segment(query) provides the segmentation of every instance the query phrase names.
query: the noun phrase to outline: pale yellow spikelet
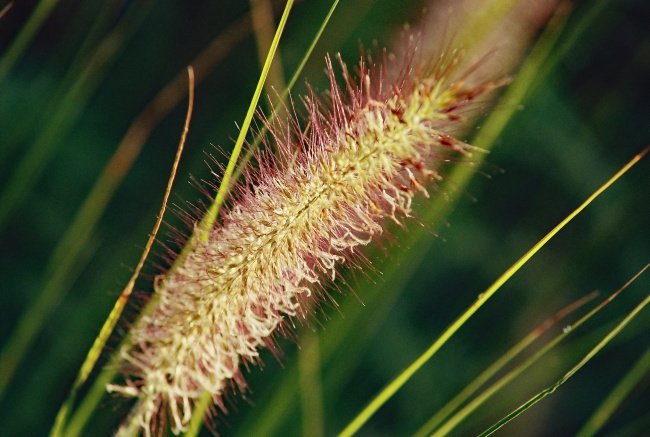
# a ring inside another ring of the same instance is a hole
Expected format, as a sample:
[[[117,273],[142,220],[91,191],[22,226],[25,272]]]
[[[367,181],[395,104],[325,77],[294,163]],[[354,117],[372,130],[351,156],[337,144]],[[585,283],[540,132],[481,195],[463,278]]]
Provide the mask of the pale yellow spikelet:
[[[186,430],[195,404],[206,390],[217,404],[233,384],[242,387],[241,364],[258,361],[259,349],[272,343],[272,337],[288,318],[304,319],[312,307],[304,303],[321,295],[324,279],[334,280],[338,268],[357,255],[357,250],[381,234],[385,218],[398,222],[410,215],[412,199],[418,191],[428,197],[427,188],[440,179],[440,164],[470,152],[471,147],[449,135],[462,118],[463,111],[477,97],[500,85],[493,82],[470,86],[451,77],[456,58],[452,56],[432,69],[415,69],[409,64],[402,71],[416,71],[388,79],[384,67],[361,63],[357,81],[353,79],[342,62],[345,94],[336,84],[331,60],[327,59],[331,87],[327,105],[312,93],[304,100],[310,128],[305,133],[298,131],[298,120],[290,119],[287,125],[295,127],[292,135],[286,135],[287,126],[268,125],[279,155],[259,154],[257,169],[249,173],[246,184],[239,187],[231,208],[223,214],[223,222],[210,230],[179,265],[160,280],[156,288],[157,300],[153,310],[142,317],[131,332],[130,346],[123,348],[125,385],[109,385],[110,390],[139,399],[134,415],[145,435],[150,435],[160,417],[166,415],[175,434]]]

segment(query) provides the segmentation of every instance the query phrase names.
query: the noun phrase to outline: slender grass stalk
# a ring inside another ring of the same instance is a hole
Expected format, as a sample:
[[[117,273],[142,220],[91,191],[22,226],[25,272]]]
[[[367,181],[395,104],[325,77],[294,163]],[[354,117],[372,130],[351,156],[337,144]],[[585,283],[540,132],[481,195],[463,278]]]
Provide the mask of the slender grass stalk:
[[[539,325],[525,337],[503,354],[490,366],[461,390],[457,395],[434,414],[414,435],[414,437],[422,437],[430,435],[432,431],[436,430],[442,423],[449,424],[445,420],[456,410],[484,385],[487,381],[513,361],[518,355],[549,329],[554,326],[561,320],[586,303],[596,297],[597,293],[595,292],[573,303]],[[471,409],[467,409],[467,413],[462,416],[463,418],[476,408]],[[481,403],[477,403],[475,405],[477,408]],[[451,428],[444,431],[449,432]]]
[[[596,435],[613,415],[616,410],[629,395],[632,390],[636,387],[643,378],[647,376],[650,369],[650,348],[648,348],[628,372],[620,381],[605,399],[576,435],[579,437],[586,437]]]
[[[185,143],[189,129],[194,101],[194,72],[192,67],[188,67],[189,97],[188,108],[184,127],[178,147],[159,215],[142,255],[133,275],[120,295],[89,352],[75,380],[68,396],[58,414],[50,436],[55,437],[61,436],[74,401],[78,391],[88,378],[117,323],[133,291],[136,282],[141,272],[161,225]]]
[[[430,437],[441,437],[447,435],[459,424],[466,420],[469,415],[476,410],[500,390],[531,366],[537,362],[548,352],[558,345],[562,340],[573,332],[601,310],[615,298],[632,283],[634,279],[625,284],[595,308],[590,311],[574,323],[563,329],[562,333],[557,336],[541,348],[531,357],[501,378],[470,402],[450,418],[437,430]]]
[[[622,329],[644,309],[650,302],[650,294],[648,294],[636,307],[619,322],[615,328],[611,331],[574,366],[566,373],[554,384],[536,395],[479,435],[482,437],[490,435],[511,421],[538,402],[547,396],[553,393],[563,384],[576,373],[613,339],[620,333]],[[629,281],[622,288],[626,287],[643,273],[646,269],[650,268],[650,263],[644,267]],[[610,297],[611,301],[618,293]],[[605,305],[610,301],[605,301],[601,306]]]
[[[100,374],[96,379],[87,395],[83,398],[75,413],[72,417],[65,433],[66,437],[76,437],[80,435],[105,392],[105,387],[116,377],[119,357],[114,353],[110,362],[102,370]],[[339,2],[335,0],[329,10],[315,36],[288,84],[281,96],[280,101],[284,101],[290,90],[294,86],[319,39],[326,27]],[[197,405],[195,416],[192,420],[186,435],[196,435],[203,424],[203,415],[211,400],[208,392],[207,393]],[[254,142],[231,179],[231,187],[241,175],[242,170],[251,158],[255,150],[259,145],[262,137],[267,132],[264,126],[261,132],[256,137]],[[206,70],[210,63],[206,59],[209,53],[220,52],[217,50],[223,48],[224,42],[219,38],[204,52],[205,56],[201,56],[193,62],[197,67],[197,78],[200,77],[200,72],[204,70],[201,66],[205,65]],[[236,31],[248,25],[247,21],[232,26],[224,34],[225,39]],[[275,112],[280,108],[276,106],[268,121],[273,121]],[[184,258],[182,253],[179,259]]]
[[[425,364],[446,342],[452,335],[456,333],[471,316],[488,300],[531,258],[551,239],[591,203],[641,159],[649,150],[650,150],[650,146],[637,155],[591,195],[576,209],[564,219],[509,268],[489,287],[479,297],[472,306],[465,311],[426,351],[376,396],[340,434],[341,437],[350,436],[356,433],[379,408],[400,388],[409,380],[411,376]]]
[[[239,135],[237,139],[221,181],[221,183],[214,202],[208,210],[205,217],[200,226],[200,229],[205,230],[210,228],[214,225],[219,209],[225,200],[230,188],[231,180],[240,154],[243,148],[246,136],[252,120],[270,68],[283,31],[293,4],[293,0],[288,0],[270,48],[266,61],[264,65],[248,111],[241,126]],[[200,238],[205,241],[205,234]]]

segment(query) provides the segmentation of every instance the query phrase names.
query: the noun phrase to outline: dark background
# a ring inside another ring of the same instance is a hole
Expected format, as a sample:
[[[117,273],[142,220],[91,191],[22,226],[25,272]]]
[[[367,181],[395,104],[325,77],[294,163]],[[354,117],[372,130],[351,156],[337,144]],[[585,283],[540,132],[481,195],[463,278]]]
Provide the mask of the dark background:
[[[609,1],[550,74],[522,104],[480,169],[486,176],[476,176],[449,216],[427,229],[431,242],[420,262],[402,270],[414,272],[384,318],[368,310],[368,340],[351,352],[340,351],[324,364],[323,375],[343,368],[336,385],[323,378],[326,434],[338,433],[375,394],[418,356],[499,275],[645,145],[650,140],[650,7],[645,1]],[[0,190],[9,191],[17,168],[36,144],[45,144],[25,174],[24,189],[0,229],[0,345],[7,343],[19,319],[56,274],[59,261],[50,257],[129,126],[161,88],[175,76],[216,36],[249,10],[246,2],[201,1],[189,2],[133,2],[60,1],[25,54],[0,85]],[[433,412],[515,342],[562,307],[596,289],[610,294],[637,272],[650,259],[650,163],[645,159],[571,224],[501,290],[362,430],[362,435],[404,435],[415,431]],[[89,347],[136,264],[160,205],[185,115],[185,99],[153,131],[136,162],[125,177],[61,283],[67,294],[54,308],[0,401],[0,426],[3,435],[46,435]],[[230,150],[261,70],[253,36],[249,32],[197,87],[194,114],[173,197],[175,203],[202,198],[198,190],[187,182],[191,177],[210,180],[206,152],[221,157],[211,145]],[[573,435],[650,344],[647,309],[611,344],[559,390],[500,431],[500,435]],[[460,426],[458,435],[478,433],[559,377],[649,292],[648,275],[637,280],[624,294]],[[321,89],[325,87],[323,56],[338,51],[353,65],[359,54],[359,43],[389,45],[404,22],[418,22],[422,6],[419,2],[368,1],[342,2],[299,80],[295,96],[304,91],[304,80]],[[279,362],[269,353],[263,353],[264,369],[245,372],[251,388],[246,400],[236,399],[216,430],[222,435],[244,433],[272,409],[274,384],[295,369],[296,344],[282,341],[286,356]],[[280,47],[285,73],[293,71],[330,5],[325,1],[303,1],[295,5]],[[632,425],[632,435],[650,426],[647,376],[612,418],[608,432]],[[122,25],[125,35],[105,64],[91,66],[92,78],[84,84],[86,91],[67,99],[97,46]],[[37,4],[21,1],[0,20],[0,55],[5,51]],[[109,435],[123,411],[119,402],[106,398],[90,427],[93,435]],[[292,410],[271,435],[301,434],[301,411],[296,397]],[[358,308],[373,294],[372,286],[349,293],[332,292],[336,300]],[[347,314],[327,307],[317,332],[326,337]],[[589,10],[593,2],[576,2],[565,32],[569,33]],[[400,262],[409,245],[388,243],[388,264]],[[348,278],[351,284],[366,284],[363,274]],[[388,279],[371,273],[378,290]],[[137,286],[143,293],[150,289],[146,276]],[[387,255],[368,253],[380,265]],[[173,213],[165,217],[174,226],[181,226]]]

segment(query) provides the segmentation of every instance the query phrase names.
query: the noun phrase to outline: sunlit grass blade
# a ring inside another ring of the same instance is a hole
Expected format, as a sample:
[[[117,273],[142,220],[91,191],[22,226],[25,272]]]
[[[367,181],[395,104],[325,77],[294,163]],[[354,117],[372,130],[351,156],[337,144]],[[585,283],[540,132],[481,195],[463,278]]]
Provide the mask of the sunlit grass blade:
[[[630,393],[648,373],[650,370],[650,348],[648,348],[625,376],[620,381],[591,416],[577,434],[577,437],[585,437],[592,436],[598,433],[611,417],[616,410],[629,395]]]
[[[280,95],[278,101],[274,106],[268,117],[270,123],[273,123],[277,114],[286,100],[301,74],[315,47],[331,18],[339,3],[339,0],[334,0],[328,12],[324,18],[310,45],[307,49],[293,75]],[[260,130],[256,135],[250,147],[242,158],[231,178],[228,189],[232,188],[241,176],[244,169],[248,164],[252,158],[255,151],[260,146],[262,139],[268,131],[267,126],[262,126]]]
[[[93,383],[88,393],[82,400],[71,419],[70,424],[65,433],[66,437],[75,437],[80,435],[101,399],[106,393],[105,386],[116,377],[119,358],[114,354],[108,364],[103,368],[98,377]],[[224,32],[222,37],[218,38],[198,57],[192,62],[195,67],[198,82],[203,74],[213,66],[217,59],[213,59],[213,54],[224,53],[224,46],[229,47],[250,31],[250,18],[247,16],[228,27]],[[282,93],[281,100],[285,99],[293,85],[294,86],[315,46],[318,39],[324,30],[339,1],[335,0],[330,9],[315,37],[290,80],[286,90]],[[256,137],[255,142],[240,163],[237,170],[231,179],[231,186],[241,173],[243,168],[252,156],[252,151],[260,142],[260,138],[264,131]],[[197,417],[197,426],[201,425],[201,417]],[[136,129],[135,134],[140,133],[140,129]],[[210,400],[206,396],[205,403]]]
[[[536,340],[549,329],[580,307],[595,298],[598,293],[594,292],[564,308],[553,316],[542,323],[510,349],[500,356],[498,360],[491,365],[477,377],[463,388],[459,393],[432,416],[414,435],[414,437],[423,437],[428,435],[435,430],[455,411],[486,383],[486,382],[516,358],[519,354]]]
[[[563,220],[536,244],[521,258],[516,262],[489,287],[479,297],[472,306],[465,311],[426,351],[376,396],[339,435],[343,436],[350,436],[357,432],[378,409],[422,367],[464,324],[488,300],[522,267],[549,241],[591,203],[641,159],[650,149],[649,146],[638,154],[611,178],[607,181],[576,209]]]
[[[597,345],[590,350],[579,362],[566,373],[554,384],[543,390],[492,426],[479,435],[482,437],[490,435],[546,397],[554,392],[586,364],[602,349],[613,339],[617,336],[626,325],[642,310],[650,303],[650,293],[638,305],[617,324],[615,328],[599,341]],[[604,302],[596,310],[605,305],[615,297],[645,271],[650,267],[650,263],[644,267],[620,289]]]
[[[344,319],[328,325],[327,332],[321,341],[321,359],[325,370],[324,389],[340,386],[340,382],[347,377],[375,332],[387,315],[409,279],[428,251],[433,242],[437,240],[428,229],[414,228],[400,238],[403,246],[411,249],[392,254],[388,262],[376,262],[377,269],[383,273],[381,281],[360,277],[355,287],[361,290],[372,289],[372,293],[364,294],[362,307],[356,298],[344,299],[340,304],[339,312],[345,315]],[[488,151],[513,115],[517,108],[541,81],[538,71],[551,53],[568,12],[565,8],[557,13],[524,62],[514,82],[508,87],[499,104],[489,115],[478,134],[471,142]],[[296,367],[288,365],[268,397],[259,401],[267,407],[242,425],[241,435],[273,435],[281,421],[290,416],[298,400]],[[448,195],[436,198],[422,215],[422,220],[427,223],[433,223],[446,215],[462,194],[462,189],[470,180],[481,157],[474,158],[473,165],[459,165],[454,168],[441,190]],[[330,365],[334,356],[346,356],[346,366]],[[369,321],[367,314],[373,314]]]
[[[537,351],[529,358],[498,380],[450,418],[434,433],[430,435],[433,437],[441,437],[447,435],[459,424],[500,390],[535,363],[556,346],[565,338],[601,310],[630,285],[632,281],[638,277],[639,273],[597,306],[571,325],[563,329],[562,333],[557,336]]]
[[[222,178],[215,200],[208,210],[200,225],[201,230],[209,229],[214,225],[219,209],[225,200],[229,190],[232,177],[238,162],[239,156],[243,148],[248,131],[253,118],[269,71],[277,48],[293,4],[293,0],[288,0],[278,26],[278,28],[270,47],[266,61],[263,66],[262,71],[248,109],[247,113],[241,126],[240,131]],[[205,236],[200,236],[200,238],[205,238]]]

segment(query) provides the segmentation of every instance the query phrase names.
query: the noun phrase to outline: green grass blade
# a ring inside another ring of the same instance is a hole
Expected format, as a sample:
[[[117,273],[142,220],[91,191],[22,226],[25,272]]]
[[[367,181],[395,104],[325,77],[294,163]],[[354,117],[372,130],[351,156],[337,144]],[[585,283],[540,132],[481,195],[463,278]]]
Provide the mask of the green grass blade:
[[[489,436],[541,400],[554,392],[565,382],[577,372],[614,338],[618,335],[621,331],[644,307],[650,303],[650,293],[611,331],[572,368],[554,384],[536,395],[482,433],[481,432],[480,437]],[[624,286],[625,287],[633,281],[650,266],[648,263],[641,271]]]
[[[266,61],[264,65],[255,91],[235,145],[231,155],[214,202],[209,209],[199,225],[204,234],[197,236],[203,239],[207,237],[206,230],[211,229],[216,220],[218,211],[220,207],[223,203],[229,191],[231,180],[251,122],[256,110],[259,99],[269,70],[290,12],[293,5],[293,0],[288,0],[270,48]],[[211,402],[211,397],[205,392],[200,401],[195,406],[191,423],[188,431],[184,436],[191,437],[196,436],[201,427],[203,418]]]
[[[650,147],[637,155],[612,177],[607,181],[576,209],[563,220],[508,269],[483,293],[479,297],[472,306],[465,311],[428,349],[374,398],[340,434],[341,437],[346,437],[355,434],[380,407],[398,390],[409,380],[411,376],[425,364],[464,324],[488,300],[524,265],[550,240],[565,226],[642,158],[650,148]]]
[[[538,326],[514,346],[503,354],[490,366],[477,377],[467,385],[450,401],[434,414],[414,435],[414,437],[422,437],[426,436],[439,427],[444,421],[476,392],[491,378],[500,371],[530,345],[549,329],[578,308],[586,303],[596,297],[597,293],[595,292],[568,306],[551,317]]]
[[[447,435],[459,424],[500,390],[535,363],[556,346],[567,336],[601,310],[624,290],[632,282],[628,282],[595,308],[571,325],[570,329],[563,329],[563,332],[557,336],[539,350],[524,362],[508,373],[493,384],[460,410],[432,435],[432,437],[439,437]]]
[[[650,370],[650,348],[648,348],[631,369],[620,381],[580,430],[577,434],[577,437],[585,437],[592,436],[599,432],[616,410],[630,393],[648,373]]]
[[[264,85],[267,76],[290,12],[293,5],[293,0],[288,0],[278,26],[278,28],[270,47],[268,55],[261,72],[260,77],[245,117],[225,171],[222,177],[221,183],[214,202],[208,210],[204,218],[201,222],[200,229],[204,230],[209,229],[214,225],[219,209],[225,200],[231,185],[231,181],[251,123],[255,113]]]

